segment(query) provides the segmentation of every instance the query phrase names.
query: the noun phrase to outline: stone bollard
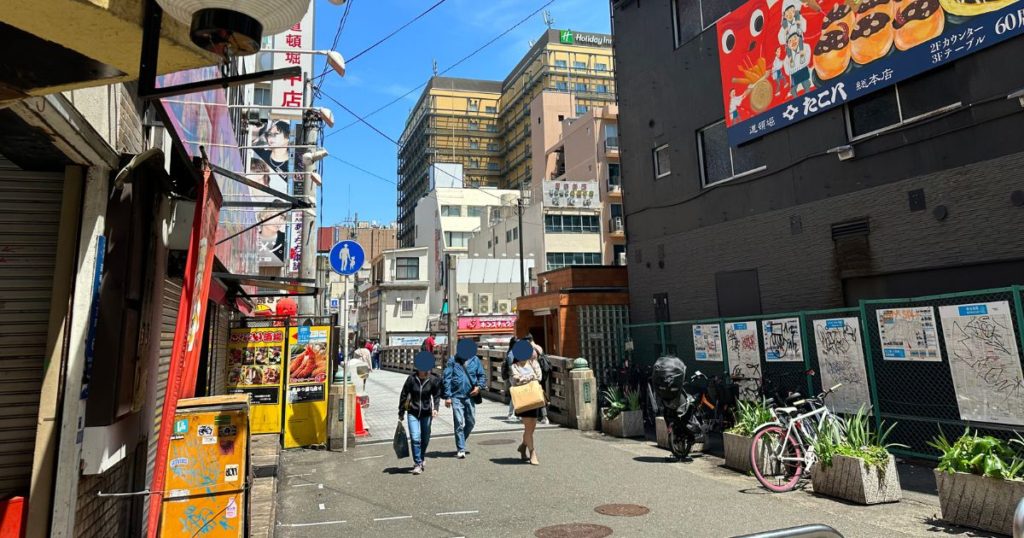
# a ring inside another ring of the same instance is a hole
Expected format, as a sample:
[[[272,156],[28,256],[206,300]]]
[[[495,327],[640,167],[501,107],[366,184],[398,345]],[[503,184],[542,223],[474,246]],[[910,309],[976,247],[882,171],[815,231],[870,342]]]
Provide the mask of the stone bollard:
[[[331,451],[341,451],[344,445],[342,436],[342,432],[345,424],[343,413],[345,409],[349,409],[349,420],[355,420],[352,412],[356,397],[356,389],[354,384],[348,384],[348,392],[343,405],[342,401],[343,383],[331,384],[327,418],[328,426],[328,446]],[[349,425],[348,432],[348,448],[355,448],[355,438],[353,428]]]
[[[574,367],[569,373],[572,390],[575,415],[569,419],[576,424],[569,424],[581,431],[592,431],[598,428],[598,399],[596,378],[584,359],[580,358],[574,362]]]

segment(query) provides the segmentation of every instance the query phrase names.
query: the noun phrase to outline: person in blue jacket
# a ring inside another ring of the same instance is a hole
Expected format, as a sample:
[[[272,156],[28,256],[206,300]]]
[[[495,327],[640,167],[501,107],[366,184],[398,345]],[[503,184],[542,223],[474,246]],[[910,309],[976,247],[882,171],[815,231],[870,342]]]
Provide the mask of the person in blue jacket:
[[[449,359],[443,372],[443,379],[446,398],[445,405],[452,408],[455,428],[455,437],[458,459],[464,459],[466,455],[466,442],[475,425],[475,403],[481,399],[481,391],[485,385],[485,375],[480,360],[476,355],[477,347],[474,341],[464,339],[458,342],[456,355]]]

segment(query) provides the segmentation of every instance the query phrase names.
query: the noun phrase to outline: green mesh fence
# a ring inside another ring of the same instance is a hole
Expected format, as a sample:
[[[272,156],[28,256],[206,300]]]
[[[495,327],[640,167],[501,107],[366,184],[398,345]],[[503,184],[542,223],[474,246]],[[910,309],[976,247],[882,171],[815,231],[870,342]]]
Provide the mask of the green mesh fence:
[[[877,423],[896,424],[888,441],[909,446],[892,451],[905,455],[935,459],[938,453],[927,445],[941,431],[952,440],[967,429],[1008,440],[1024,423],[1024,349],[1022,287],[1003,288],[927,297],[863,301],[861,307],[709,320],[626,326],[626,339],[632,342],[634,364],[650,366],[658,356],[671,352],[681,358],[690,370],[699,369],[710,377],[720,375],[738,384],[740,398],[753,399],[765,394],[778,398],[794,392],[815,395],[836,384],[843,385],[829,396],[828,405],[838,412],[853,413],[863,406],[872,411]],[[698,360],[698,353],[707,352],[707,344],[695,346],[694,327],[699,325],[704,335],[707,324],[719,326],[723,360]]]

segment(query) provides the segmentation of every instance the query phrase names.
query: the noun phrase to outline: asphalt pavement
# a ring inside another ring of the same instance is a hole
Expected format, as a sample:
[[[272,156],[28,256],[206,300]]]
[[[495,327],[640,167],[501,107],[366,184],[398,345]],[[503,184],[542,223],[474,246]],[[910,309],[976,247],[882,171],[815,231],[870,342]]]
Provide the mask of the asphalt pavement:
[[[531,536],[544,527],[574,523],[608,527],[615,536],[643,536],[728,537],[803,524],[822,523],[836,527],[846,538],[981,536],[989,535],[947,526],[938,517],[938,502],[929,494],[908,495],[901,503],[862,507],[814,495],[809,488],[782,494],[767,493],[754,479],[723,468],[721,459],[707,455],[688,462],[668,462],[665,451],[649,442],[609,438],[598,434],[558,428],[537,433],[540,467],[521,463],[515,450],[520,438],[517,431],[474,435],[467,444],[471,454],[464,460],[455,459],[453,437],[445,435],[432,439],[424,475],[408,475],[411,459],[397,460],[389,444],[362,445],[346,453],[300,450],[282,452],[279,476],[276,536],[283,538],[351,536],[428,537],[485,536]],[[632,517],[601,515],[594,509],[605,504],[634,504],[650,509],[648,514]]]

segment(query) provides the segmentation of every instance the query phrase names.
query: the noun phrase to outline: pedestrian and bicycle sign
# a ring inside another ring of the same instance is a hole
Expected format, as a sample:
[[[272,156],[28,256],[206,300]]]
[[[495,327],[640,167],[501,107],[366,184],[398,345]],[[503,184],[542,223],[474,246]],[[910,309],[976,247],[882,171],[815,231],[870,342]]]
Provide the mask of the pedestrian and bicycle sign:
[[[355,241],[345,240],[334,245],[330,252],[329,259],[332,269],[337,273],[344,276],[352,275],[358,272],[362,267],[365,260],[365,256],[363,248]]]

